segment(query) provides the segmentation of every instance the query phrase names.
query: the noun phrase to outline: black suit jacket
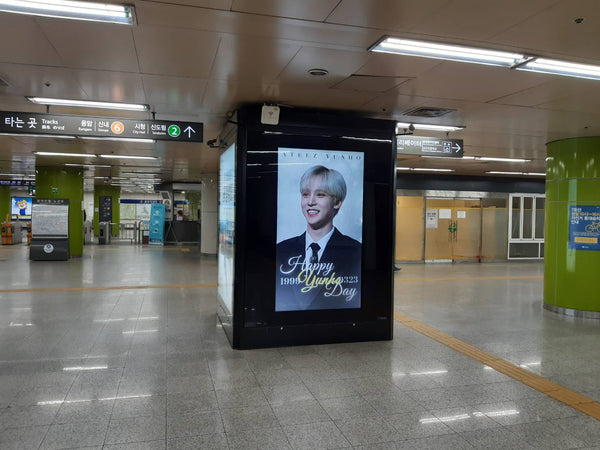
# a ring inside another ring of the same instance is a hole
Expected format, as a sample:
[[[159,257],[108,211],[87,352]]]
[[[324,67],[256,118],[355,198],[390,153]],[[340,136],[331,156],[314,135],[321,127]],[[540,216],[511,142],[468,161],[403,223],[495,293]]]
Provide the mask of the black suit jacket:
[[[362,255],[360,243],[335,229],[318,263],[314,265],[305,265],[305,233],[281,242],[277,246],[276,311],[287,311],[321,309],[334,309],[357,308],[361,306],[361,261]]]

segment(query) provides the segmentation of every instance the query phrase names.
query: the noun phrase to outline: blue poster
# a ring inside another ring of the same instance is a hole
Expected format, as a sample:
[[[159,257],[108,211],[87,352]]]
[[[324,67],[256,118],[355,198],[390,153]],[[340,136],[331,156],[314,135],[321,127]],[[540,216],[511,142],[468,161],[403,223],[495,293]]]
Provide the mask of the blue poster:
[[[571,205],[569,211],[569,249],[576,250],[587,250],[600,251],[600,206],[587,206]]]
[[[152,203],[151,206],[151,215],[149,223],[149,244],[164,244],[164,233],[165,211],[165,205],[161,203]]]

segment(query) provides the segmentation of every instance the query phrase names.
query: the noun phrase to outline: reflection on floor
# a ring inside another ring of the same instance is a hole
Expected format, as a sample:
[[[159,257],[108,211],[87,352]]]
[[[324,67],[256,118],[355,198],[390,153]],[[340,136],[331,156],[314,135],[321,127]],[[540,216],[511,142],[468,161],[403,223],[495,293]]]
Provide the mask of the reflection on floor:
[[[600,422],[397,322],[392,342],[327,345],[234,352],[215,321],[216,259],[200,255],[197,249],[120,246],[86,246],[84,257],[64,262],[28,262],[26,246],[0,247],[0,449],[114,448],[158,449],[173,448],[305,449],[328,448],[398,449],[457,449],[600,448]],[[543,263],[406,265],[396,274],[395,303],[398,312],[600,402],[600,321],[570,321],[541,309]]]

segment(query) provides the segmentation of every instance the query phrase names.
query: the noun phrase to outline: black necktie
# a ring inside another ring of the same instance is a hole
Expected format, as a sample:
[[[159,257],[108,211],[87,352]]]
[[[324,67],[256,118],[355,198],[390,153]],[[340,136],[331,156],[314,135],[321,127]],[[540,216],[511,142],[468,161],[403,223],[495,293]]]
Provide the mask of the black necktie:
[[[312,252],[312,254],[309,261],[311,264],[314,263],[318,263],[318,251],[320,250],[320,246],[316,243],[312,243],[309,247],[311,248]]]

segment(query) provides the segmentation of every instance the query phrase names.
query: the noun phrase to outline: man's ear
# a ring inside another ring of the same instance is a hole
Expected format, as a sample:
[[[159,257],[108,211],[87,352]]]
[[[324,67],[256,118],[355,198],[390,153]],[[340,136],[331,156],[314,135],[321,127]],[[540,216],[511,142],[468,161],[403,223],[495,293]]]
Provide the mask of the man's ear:
[[[341,209],[342,201],[339,201],[339,202],[333,205],[333,208],[339,211],[340,207]]]

